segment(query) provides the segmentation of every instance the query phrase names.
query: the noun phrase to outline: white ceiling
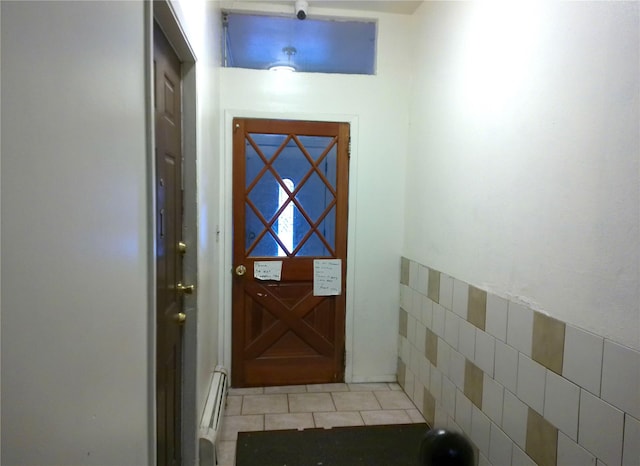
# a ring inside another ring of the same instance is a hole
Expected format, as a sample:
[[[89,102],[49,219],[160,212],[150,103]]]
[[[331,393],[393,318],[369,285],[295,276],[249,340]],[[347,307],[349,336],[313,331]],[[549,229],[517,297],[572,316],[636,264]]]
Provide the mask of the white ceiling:
[[[367,11],[374,11],[387,13],[406,14],[413,14],[416,10],[423,2],[423,0],[308,0],[311,13],[314,7],[354,10]],[[236,4],[245,2],[270,4],[277,5],[290,5],[293,10],[295,0],[236,0]]]

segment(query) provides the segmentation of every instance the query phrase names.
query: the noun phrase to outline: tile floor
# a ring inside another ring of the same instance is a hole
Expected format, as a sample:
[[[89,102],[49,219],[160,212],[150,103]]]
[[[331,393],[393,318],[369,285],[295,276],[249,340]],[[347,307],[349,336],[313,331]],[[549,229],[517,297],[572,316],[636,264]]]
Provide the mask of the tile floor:
[[[237,432],[290,429],[324,428],[365,425],[388,424],[421,423],[425,421],[422,415],[397,383],[371,383],[351,384],[327,384],[236,389],[229,390],[218,446],[219,466],[234,466]]]

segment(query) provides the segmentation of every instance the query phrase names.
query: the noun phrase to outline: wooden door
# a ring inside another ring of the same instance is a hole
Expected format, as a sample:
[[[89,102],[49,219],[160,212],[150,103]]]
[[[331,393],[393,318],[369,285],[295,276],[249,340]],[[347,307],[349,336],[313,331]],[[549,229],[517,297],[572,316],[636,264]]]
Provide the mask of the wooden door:
[[[346,275],[349,125],[344,123],[249,119],[233,119],[233,254],[232,383],[235,387],[337,382],[344,380],[345,284]],[[314,293],[314,266],[320,264],[319,260],[339,263],[340,292],[327,296]],[[258,271],[269,270],[265,276]]]
[[[156,261],[157,283],[156,339],[157,345],[156,356],[157,465],[179,465],[181,461],[181,401],[182,371],[182,324],[186,318],[183,312],[182,267],[182,255],[180,244],[182,237],[183,207],[182,184],[181,73],[180,61],[159,27],[154,24],[155,141],[156,149],[155,157],[156,169],[155,178],[156,200]]]

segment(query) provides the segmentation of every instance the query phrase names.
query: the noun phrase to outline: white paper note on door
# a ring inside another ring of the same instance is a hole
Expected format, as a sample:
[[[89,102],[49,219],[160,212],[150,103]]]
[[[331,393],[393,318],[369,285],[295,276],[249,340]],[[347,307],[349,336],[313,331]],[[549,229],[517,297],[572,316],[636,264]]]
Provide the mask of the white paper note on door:
[[[341,295],[341,259],[316,259],[314,262],[314,296],[324,296]]]
[[[281,281],[282,261],[255,261],[254,264],[254,278],[261,280],[270,280]]]

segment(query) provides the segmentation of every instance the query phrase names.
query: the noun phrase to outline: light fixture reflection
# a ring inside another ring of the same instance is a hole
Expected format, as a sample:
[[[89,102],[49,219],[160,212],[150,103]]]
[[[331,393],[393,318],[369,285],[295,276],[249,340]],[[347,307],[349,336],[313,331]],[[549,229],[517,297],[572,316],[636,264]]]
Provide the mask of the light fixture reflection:
[[[279,63],[275,64],[269,67],[269,71],[274,71],[295,72],[296,70],[292,63],[292,56],[297,53],[297,48],[290,46],[282,48],[282,52],[287,55],[287,64]]]
[[[270,71],[292,72],[295,72],[296,70],[293,66],[287,65],[274,65],[269,68]]]

